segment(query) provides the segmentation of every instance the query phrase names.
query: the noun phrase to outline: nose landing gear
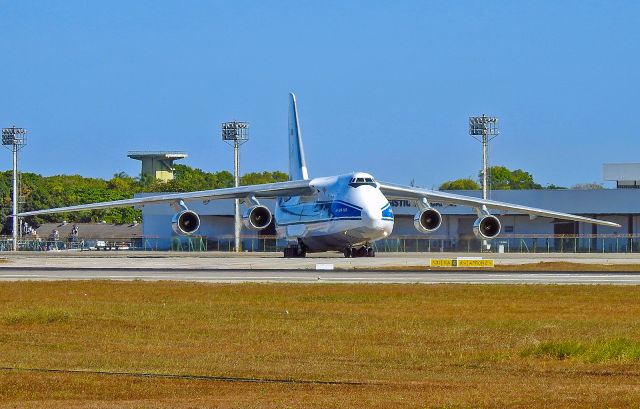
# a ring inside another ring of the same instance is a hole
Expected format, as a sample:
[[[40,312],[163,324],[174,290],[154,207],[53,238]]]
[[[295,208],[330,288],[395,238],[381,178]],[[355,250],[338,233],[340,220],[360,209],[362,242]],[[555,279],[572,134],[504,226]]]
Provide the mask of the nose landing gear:
[[[375,251],[372,247],[368,246],[363,246],[365,247],[355,248],[349,247],[344,249],[343,252],[345,258],[368,257],[375,257]]]
[[[307,249],[305,245],[299,241],[298,245],[293,245],[285,248],[284,251],[284,257],[287,258],[302,258],[306,257]]]

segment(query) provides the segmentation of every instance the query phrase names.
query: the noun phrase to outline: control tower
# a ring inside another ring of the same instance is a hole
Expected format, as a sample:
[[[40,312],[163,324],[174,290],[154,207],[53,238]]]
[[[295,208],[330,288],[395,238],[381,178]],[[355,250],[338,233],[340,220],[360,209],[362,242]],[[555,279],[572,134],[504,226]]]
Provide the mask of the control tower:
[[[166,182],[174,179],[173,169],[173,162],[182,159],[189,157],[185,152],[166,151],[130,151],[127,156],[132,159],[141,161],[142,163],[141,175],[148,175],[153,180],[157,180]]]

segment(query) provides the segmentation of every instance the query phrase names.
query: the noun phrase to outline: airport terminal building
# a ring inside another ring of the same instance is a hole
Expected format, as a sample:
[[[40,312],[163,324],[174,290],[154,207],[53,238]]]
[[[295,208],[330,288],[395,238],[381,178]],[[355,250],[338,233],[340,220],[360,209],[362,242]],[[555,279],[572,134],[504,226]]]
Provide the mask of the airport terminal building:
[[[559,221],[547,218],[531,218],[525,214],[492,212],[499,217],[502,224],[502,231],[496,240],[504,239],[538,239],[533,246],[542,246],[540,240],[548,239],[543,245],[555,247],[565,245],[558,237],[579,237],[575,244],[596,251],[608,244],[594,237],[613,237],[623,239],[615,245],[629,246],[632,251],[636,245],[627,240],[637,235],[640,246],[640,164],[605,164],[604,169],[604,179],[614,181],[617,188],[584,190],[560,189],[492,191],[490,199],[607,220],[619,223],[622,227],[614,228],[574,222]],[[400,239],[412,239],[416,241],[416,249],[427,241],[440,249],[453,250],[471,249],[470,243],[479,244],[472,231],[473,223],[477,216],[473,208],[453,205],[445,206],[439,203],[431,204],[443,214],[443,223],[435,233],[421,234],[414,228],[413,219],[418,210],[413,202],[406,200],[391,200],[395,220],[393,234],[385,241],[390,242]],[[207,203],[194,202],[189,204],[190,209],[198,213],[201,218],[200,235],[210,242],[209,249],[220,248],[220,242],[233,242],[234,221],[232,200],[220,200]],[[171,218],[176,212],[169,204],[153,204],[143,207],[143,236],[156,238],[162,248],[170,248],[171,241],[176,239],[171,227]],[[243,247],[250,248],[257,237],[274,237],[276,228],[272,225],[263,231],[258,232],[242,229]],[[455,193],[480,197],[482,191],[456,191]],[[261,203],[274,210],[275,200],[261,200]]]

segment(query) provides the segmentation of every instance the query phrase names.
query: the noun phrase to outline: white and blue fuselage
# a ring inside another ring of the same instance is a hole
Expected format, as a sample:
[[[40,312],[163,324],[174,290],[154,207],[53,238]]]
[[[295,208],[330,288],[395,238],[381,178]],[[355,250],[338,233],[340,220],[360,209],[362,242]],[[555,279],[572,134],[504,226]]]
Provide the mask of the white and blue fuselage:
[[[275,221],[278,234],[290,240],[296,240],[310,252],[317,252],[370,245],[375,241],[386,237],[391,234],[394,222],[393,212],[387,199],[379,189],[377,183],[370,174],[358,172],[353,174],[311,179],[310,186],[315,190],[315,194],[309,196],[282,198],[278,199],[275,211]]]

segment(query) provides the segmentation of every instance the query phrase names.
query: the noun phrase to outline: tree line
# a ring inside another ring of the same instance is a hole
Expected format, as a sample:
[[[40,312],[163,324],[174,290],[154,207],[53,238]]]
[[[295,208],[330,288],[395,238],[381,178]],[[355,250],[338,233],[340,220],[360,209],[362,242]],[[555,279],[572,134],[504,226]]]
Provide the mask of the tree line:
[[[146,177],[133,177],[123,172],[115,174],[111,179],[91,178],[78,175],[66,175],[44,176],[34,173],[21,173],[21,211],[28,211],[98,202],[132,198],[136,193],[159,192],[183,192],[231,187],[235,184],[233,176],[229,171],[209,172],[176,163],[174,174],[174,180],[167,182],[156,181]],[[26,222],[35,227],[46,222],[84,222],[131,223],[141,220],[141,212],[130,207],[37,216],[26,218]],[[0,220],[4,220],[2,234],[9,234],[11,230],[11,214],[12,208],[11,199],[12,171],[0,172],[0,195],[2,202],[0,209]],[[287,181],[289,175],[279,171],[247,173],[240,178],[240,185],[260,184]]]
[[[489,186],[493,190],[526,190],[549,189],[568,189],[564,187],[551,184],[544,186],[534,181],[534,177],[528,172],[521,169],[511,170],[503,166],[493,166],[488,169]],[[482,187],[479,181],[482,180],[482,172],[480,172],[477,180],[470,178],[463,178],[445,182],[440,185],[439,190],[480,190]],[[603,189],[603,185],[596,183],[581,183],[570,187],[573,189]]]

